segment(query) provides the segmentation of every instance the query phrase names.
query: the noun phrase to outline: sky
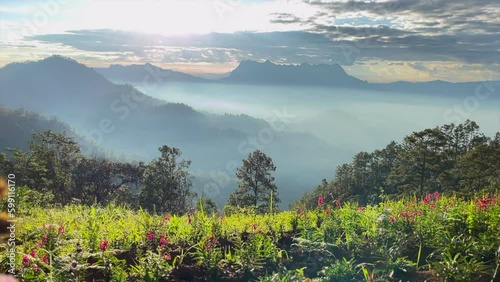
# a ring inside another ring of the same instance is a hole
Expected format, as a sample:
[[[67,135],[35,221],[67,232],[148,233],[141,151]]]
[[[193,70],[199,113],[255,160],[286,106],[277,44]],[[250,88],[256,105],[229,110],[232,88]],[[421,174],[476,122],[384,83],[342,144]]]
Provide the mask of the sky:
[[[449,81],[469,81],[500,80],[500,0],[267,0],[42,0],[0,1],[0,66],[13,62],[41,59],[54,54],[68,56],[90,66],[102,67],[112,64],[141,64],[148,62],[163,67],[195,74],[230,72],[243,60],[271,61],[282,64],[340,64],[352,75],[371,82],[444,80]]]

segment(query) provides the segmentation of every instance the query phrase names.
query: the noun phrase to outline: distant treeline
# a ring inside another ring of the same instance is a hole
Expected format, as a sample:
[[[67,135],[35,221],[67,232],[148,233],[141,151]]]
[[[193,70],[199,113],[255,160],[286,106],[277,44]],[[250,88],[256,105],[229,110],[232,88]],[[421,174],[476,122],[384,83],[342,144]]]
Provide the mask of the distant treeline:
[[[352,162],[337,166],[334,179],[329,182],[325,179],[314,191],[304,194],[300,200],[293,204],[296,207],[304,207],[311,208],[316,206],[318,197],[324,197],[325,201],[356,201],[362,205],[380,202],[386,197],[395,198],[413,195],[420,198],[432,192],[450,192],[462,197],[468,197],[480,191],[492,191],[500,188],[500,133],[490,138],[479,132],[479,126],[473,121],[468,120],[462,124],[457,125],[453,124],[446,125],[413,133],[405,137],[404,141],[400,144],[393,141],[383,149],[372,152],[360,152],[353,158]]]

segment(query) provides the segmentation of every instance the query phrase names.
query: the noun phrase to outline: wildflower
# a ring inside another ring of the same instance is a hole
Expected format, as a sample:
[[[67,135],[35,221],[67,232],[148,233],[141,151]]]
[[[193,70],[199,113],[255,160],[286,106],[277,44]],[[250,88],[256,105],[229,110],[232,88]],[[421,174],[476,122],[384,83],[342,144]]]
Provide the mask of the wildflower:
[[[37,243],[38,247],[42,247],[44,243],[43,241],[40,241]]]
[[[217,238],[213,237],[211,239],[212,243],[217,244],[218,242]]]
[[[324,198],[321,196],[319,196],[317,201],[318,203],[318,205],[324,205]]]
[[[335,203],[338,208],[339,206],[340,208],[341,204],[340,200],[336,200]]]
[[[435,199],[439,199],[440,195],[441,194],[437,191],[434,192],[434,197]]]
[[[389,222],[394,223],[396,222],[396,218],[391,215],[390,217],[389,215]]]
[[[363,212],[365,211],[365,207],[358,207],[358,211]]]
[[[155,238],[155,234],[152,232],[148,232],[147,236],[145,237],[149,240],[153,240]]]
[[[431,209],[435,209],[435,204],[431,204],[430,207]]]
[[[330,215],[331,213],[332,212],[328,209],[324,209],[326,210],[324,211],[326,215]]]
[[[49,261],[47,256],[45,253],[40,259],[44,264],[49,265]]]
[[[28,267],[29,266],[31,261],[29,257],[26,255],[24,255],[22,259],[22,263],[24,267]]]
[[[204,246],[206,250],[207,249],[210,249],[212,246],[210,242],[208,243]]]
[[[48,234],[46,233],[44,234],[43,235],[43,241],[45,244],[48,240]]]
[[[428,194],[424,199],[423,201],[425,204],[429,204],[430,201],[432,197],[432,194]]]
[[[37,264],[33,264],[33,266],[32,267],[35,272],[40,272],[41,270],[38,266]]]
[[[37,251],[38,250],[34,249],[32,251],[31,249],[30,255],[33,257],[37,257]]]
[[[108,240],[104,240],[100,242],[99,246],[100,250],[104,252],[107,248],[108,248],[109,244]]]
[[[165,238],[161,238],[159,243],[161,244],[159,245],[164,245],[168,243],[167,239]]]
[[[64,227],[60,226],[58,228],[58,234],[60,235],[64,233],[65,231]]]
[[[257,225],[255,223],[252,225],[252,229],[255,231],[257,229]]]
[[[164,257],[166,260],[171,260],[171,255],[169,254],[165,254]]]
[[[162,219],[165,221],[170,221],[170,217],[168,216],[166,216]]]

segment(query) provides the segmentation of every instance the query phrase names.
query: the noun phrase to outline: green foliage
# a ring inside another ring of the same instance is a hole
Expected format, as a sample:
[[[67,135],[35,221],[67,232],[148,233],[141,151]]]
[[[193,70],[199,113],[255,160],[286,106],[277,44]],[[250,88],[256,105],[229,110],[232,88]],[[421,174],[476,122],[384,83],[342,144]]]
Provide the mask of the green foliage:
[[[381,202],[388,198],[396,199],[402,197],[415,196],[420,199],[424,198],[426,194],[436,191],[443,192],[452,192],[463,197],[471,197],[476,193],[481,191],[494,192],[500,182],[500,165],[497,161],[500,157],[500,133],[493,138],[486,137],[479,131],[479,127],[475,122],[468,120],[461,125],[450,124],[415,132],[405,137],[401,144],[392,142],[384,148],[371,153],[361,152],[354,157],[351,163],[338,166],[335,172],[335,178],[330,182],[324,180],[313,192],[305,194],[294,206],[311,208],[316,205],[316,199],[321,195],[328,203],[336,200],[357,202],[362,205],[377,203]]]
[[[159,147],[161,157],[154,160],[145,168],[143,180],[142,181],[144,186],[140,195],[140,205],[152,212],[157,212],[162,213],[166,212],[175,213],[185,213],[188,208],[188,199],[194,196],[190,190],[192,184],[192,180],[188,170],[191,162],[186,160],[176,161],[182,155],[179,149],[166,146]]]
[[[73,205],[57,208],[33,207],[31,212],[25,215],[17,233],[24,243],[17,246],[16,268],[25,280],[81,281],[82,277],[107,277],[108,281],[157,281],[161,279],[175,279],[185,271],[200,273],[214,281],[228,279],[232,281],[262,280],[267,281],[359,281],[399,281],[425,274],[447,281],[470,281],[479,277],[498,278],[500,238],[500,199],[498,195],[480,195],[472,201],[461,199],[455,196],[447,197],[436,193],[426,197],[423,201],[407,198],[395,201],[388,200],[376,205],[361,207],[354,203],[330,204],[321,202],[312,210],[285,211],[271,214],[258,214],[252,211],[238,212],[221,217],[206,214],[201,207],[197,213],[183,216],[151,214],[145,211],[135,211],[113,204],[103,207],[92,207]],[[5,249],[0,251],[0,272],[8,269]],[[30,260],[23,264],[23,255]]]

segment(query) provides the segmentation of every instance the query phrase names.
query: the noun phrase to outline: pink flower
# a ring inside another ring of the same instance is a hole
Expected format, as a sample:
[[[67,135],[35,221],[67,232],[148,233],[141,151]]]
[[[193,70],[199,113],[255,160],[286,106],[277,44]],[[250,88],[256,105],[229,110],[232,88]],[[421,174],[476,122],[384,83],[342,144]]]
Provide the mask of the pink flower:
[[[152,232],[148,232],[147,236],[145,237],[149,240],[153,240],[155,238],[155,234]]]
[[[440,197],[440,193],[437,191],[435,191],[434,194],[434,198],[438,199]]]
[[[362,212],[365,211],[365,207],[358,207],[358,211]]]
[[[396,222],[396,218],[391,215],[390,217],[389,215],[389,222],[394,223]]]
[[[325,211],[324,211],[326,215],[330,215],[331,211],[329,209],[325,209]]]
[[[164,257],[166,260],[171,260],[171,255],[169,254],[165,254]]]
[[[324,198],[321,196],[319,196],[317,201],[318,203],[318,205],[324,205]]]
[[[26,255],[24,255],[22,259],[22,263],[24,267],[28,267],[29,266],[31,262],[30,258]]]
[[[338,208],[339,206],[340,208],[341,204],[340,200],[336,200],[335,203]]]
[[[38,266],[37,264],[33,264],[33,266],[32,267],[35,272],[40,272],[41,270]]]
[[[65,231],[64,227],[60,226],[59,226],[58,230],[58,234],[60,235],[64,233]]]
[[[435,209],[435,204],[431,204],[430,207],[431,209]]]
[[[40,259],[41,261],[47,265],[49,265],[49,261],[47,256],[45,253]]]
[[[430,201],[432,197],[432,194],[428,194],[424,199],[423,201],[425,204],[429,204]]]
[[[167,239],[165,238],[161,238],[159,243],[161,244],[159,245],[164,245],[168,243]]]
[[[107,248],[108,248],[109,244],[108,240],[104,240],[100,242],[99,246],[100,250],[104,252]]]
[[[168,216],[166,216],[162,219],[164,219],[164,221],[170,221],[170,217]]]
[[[32,251],[31,249],[30,255],[33,257],[37,257],[37,251],[38,250],[34,249]]]
[[[40,241],[37,243],[38,247],[42,247],[44,243],[43,241]]]

